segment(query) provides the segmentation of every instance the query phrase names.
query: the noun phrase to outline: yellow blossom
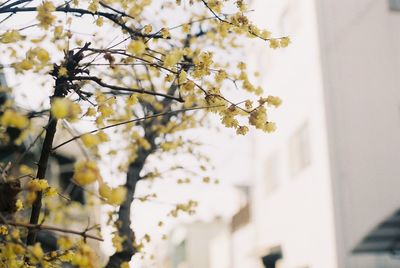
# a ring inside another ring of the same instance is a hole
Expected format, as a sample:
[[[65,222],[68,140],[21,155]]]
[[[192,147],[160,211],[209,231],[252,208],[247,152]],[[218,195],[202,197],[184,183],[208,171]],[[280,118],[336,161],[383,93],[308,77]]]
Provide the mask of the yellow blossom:
[[[145,25],[143,29],[143,32],[146,34],[150,34],[152,31],[152,26],[150,25]]]
[[[99,187],[99,192],[100,196],[107,200],[111,197],[112,191],[111,187],[109,186],[105,183],[101,183]]]
[[[44,1],[37,9],[38,15],[37,13],[37,18],[39,22],[39,26],[45,29],[48,29],[49,27],[54,21],[56,17],[51,13],[54,11],[55,11],[55,7],[52,2],[53,1]]]
[[[57,195],[57,189],[53,187],[49,187],[45,190],[44,195],[47,197],[52,197]]]
[[[166,28],[162,28],[160,31],[161,34],[163,38],[170,38],[170,33],[168,29]]]
[[[121,205],[125,200],[127,192],[127,190],[125,187],[121,186],[120,186],[116,188],[113,188],[111,192],[111,196],[108,198],[108,202],[113,205]]]
[[[97,12],[98,10],[99,5],[99,1],[97,0],[92,0],[89,5],[88,8],[88,10],[92,12],[93,13]]]
[[[104,23],[104,21],[103,17],[98,17],[96,20],[96,24],[98,27],[102,27]]]
[[[92,134],[85,134],[81,136],[81,139],[83,143],[87,148],[91,148],[100,144],[101,140],[100,140],[99,136]]]
[[[62,36],[63,30],[63,26],[56,26],[54,29],[54,37],[56,38],[60,38]]]
[[[273,122],[267,122],[265,125],[263,130],[269,133],[272,132],[274,132],[276,129],[276,124]]]
[[[21,199],[17,199],[16,204],[15,202],[15,206],[18,212],[19,211],[20,211],[24,208],[23,203]]]
[[[7,235],[8,234],[8,230],[6,226],[5,225],[1,225],[0,228],[0,235]]]
[[[270,48],[274,49],[279,48],[280,44],[279,40],[277,39],[271,39],[269,40],[270,46]]]
[[[266,102],[269,103],[267,104],[272,106],[279,107],[281,105],[282,101],[279,97],[272,96],[268,96],[266,100]]]
[[[70,238],[63,236],[62,236],[57,239],[57,245],[61,248],[59,249],[66,250],[72,248],[74,244],[72,240]]]
[[[58,77],[67,77],[68,75],[68,70],[64,67],[63,66],[59,68],[58,72],[57,76],[58,74]]]
[[[37,243],[33,246],[29,246],[30,251],[35,257],[37,259],[41,260],[43,258],[44,254],[44,253],[40,244],[41,243]]]
[[[236,129],[236,133],[239,135],[245,135],[249,130],[250,129],[246,126],[240,126]]]
[[[23,36],[16,30],[10,30],[12,31],[7,31],[7,32],[0,36],[0,42],[5,44],[12,43],[19,41],[23,39]]]
[[[49,187],[48,182],[47,180],[43,179],[33,179],[28,182],[27,187],[30,191],[42,191],[48,188]]]
[[[96,110],[94,108],[90,107],[89,107],[86,112],[85,115],[88,116],[95,116],[96,114]]]
[[[81,112],[81,110],[79,104],[74,103],[70,100],[65,98],[56,98],[52,101],[51,112],[52,114],[55,118],[60,119],[64,119],[64,118],[69,120],[72,121],[76,120]]]
[[[167,67],[171,67],[177,64],[183,57],[183,52],[180,50],[173,50],[165,56],[164,61],[164,66]]]
[[[13,110],[9,109],[7,109],[0,118],[0,125],[4,126],[5,127],[14,127],[20,129],[24,129],[28,127],[29,125],[29,119],[24,115],[20,114],[17,112]]]
[[[290,40],[289,37],[284,37],[280,39],[280,47],[284,48],[288,46],[290,44]]]
[[[131,41],[127,48],[127,51],[132,54],[141,56],[146,50],[146,46],[144,42],[140,40],[134,40],[132,41]]]
[[[74,169],[74,180],[81,185],[84,185],[92,183],[97,180],[100,176],[100,173],[96,163],[92,161],[87,160],[83,160],[76,163],[75,162]]]
[[[27,59],[22,60],[18,65],[17,63],[17,68],[19,67],[21,69],[25,71],[29,70],[33,68],[33,65],[31,61]]]
[[[123,249],[123,244],[122,244],[124,240],[122,237],[117,234],[114,234],[113,238],[112,239],[112,243],[116,251],[117,252],[121,252]]]

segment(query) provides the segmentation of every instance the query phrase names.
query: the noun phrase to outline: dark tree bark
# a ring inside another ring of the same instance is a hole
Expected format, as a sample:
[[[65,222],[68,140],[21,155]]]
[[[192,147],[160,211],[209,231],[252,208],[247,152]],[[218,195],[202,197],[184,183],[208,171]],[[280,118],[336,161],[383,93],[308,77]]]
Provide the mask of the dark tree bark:
[[[112,255],[107,263],[106,268],[119,268],[123,262],[129,262],[134,254],[137,252],[133,245],[135,241],[135,236],[134,232],[131,227],[131,205],[134,199],[134,196],[137,183],[140,179],[140,173],[143,168],[146,159],[150,153],[150,151],[139,150],[138,157],[134,162],[130,164],[127,175],[127,180],[125,184],[127,191],[127,195],[125,200],[120,207],[118,214],[118,223],[117,221],[119,235],[124,238],[123,246],[123,250]]]

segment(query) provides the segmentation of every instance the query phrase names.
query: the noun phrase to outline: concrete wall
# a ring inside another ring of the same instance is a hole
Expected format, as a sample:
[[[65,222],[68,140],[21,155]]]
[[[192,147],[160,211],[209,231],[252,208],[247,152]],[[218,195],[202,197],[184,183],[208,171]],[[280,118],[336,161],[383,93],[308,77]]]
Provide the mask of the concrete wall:
[[[351,256],[349,252],[373,227],[400,207],[400,196],[398,192],[400,185],[400,120],[399,116],[400,84],[399,66],[400,62],[400,12],[389,12],[388,1],[344,0],[331,1],[327,0],[323,1],[317,0],[317,7],[322,56],[330,142],[333,186],[335,201],[335,208],[340,268],[399,267],[400,261],[395,264],[387,258],[372,256]]]
[[[289,48],[279,51],[272,51],[264,44],[254,49],[254,64],[265,79],[261,80],[267,95],[279,95],[283,100],[283,106],[276,112],[270,111],[269,119],[277,122],[278,130],[275,134],[260,134],[255,136],[254,175],[254,221],[256,228],[254,251],[258,258],[267,253],[270,248],[281,245],[284,257],[281,266],[293,268],[302,267],[318,267],[331,268],[336,267],[336,259],[330,178],[330,171],[328,157],[327,137],[325,125],[324,101],[315,10],[314,2],[309,0],[286,1],[260,0],[254,2],[254,19],[258,25],[269,27],[275,36],[290,35],[293,43]],[[306,123],[308,127],[308,136],[310,147],[310,165],[295,174],[291,173],[290,160],[292,156],[290,140],[299,128]],[[271,169],[270,162],[274,159],[279,183],[273,192],[266,192],[266,167]]]

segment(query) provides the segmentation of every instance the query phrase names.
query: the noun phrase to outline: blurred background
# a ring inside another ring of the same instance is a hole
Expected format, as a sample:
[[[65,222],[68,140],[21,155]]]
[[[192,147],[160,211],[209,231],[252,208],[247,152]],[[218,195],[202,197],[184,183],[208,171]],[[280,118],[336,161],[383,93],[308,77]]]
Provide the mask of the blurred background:
[[[284,104],[273,116],[278,123],[278,131],[272,135],[252,134],[243,138],[234,138],[227,134],[208,136],[217,174],[221,177],[222,185],[205,188],[192,187],[200,206],[198,215],[169,225],[163,240],[157,242],[152,250],[155,254],[151,260],[143,261],[142,267],[177,268],[334,268],[379,268],[400,267],[400,164],[400,74],[400,0],[354,0],[350,1],[312,0],[254,0],[250,3],[255,11],[249,16],[261,27],[269,27],[274,33],[291,36],[292,43],[286,50],[274,51],[261,42],[248,45],[246,57],[252,68],[260,71],[259,82],[269,94],[281,96]],[[148,214],[149,208],[138,210],[134,215],[139,219]],[[143,226],[138,232],[147,232]]]

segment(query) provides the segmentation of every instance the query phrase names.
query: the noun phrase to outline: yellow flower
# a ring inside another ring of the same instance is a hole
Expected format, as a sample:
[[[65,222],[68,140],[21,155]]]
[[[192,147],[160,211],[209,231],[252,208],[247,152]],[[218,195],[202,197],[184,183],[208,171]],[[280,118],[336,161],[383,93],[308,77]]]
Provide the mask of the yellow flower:
[[[98,17],[96,20],[96,25],[99,27],[103,26],[104,22],[104,21],[103,17]]]
[[[45,63],[49,61],[50,59],[49,54],[45,49],[41,48],[35,48],[36,55],[40,62]]]
[[[37,18],[39,22],[39,26],[45,29],[48,29],[51,24],[53,23],[56,18],[52,13],[54,10],[55,12],[55,7],[51,1],[44,1],[37,9],[38,15],[37,13]]]
[[[98,145],[101,142],[99,137],[97,135],[91,134],[84,134],[81,138],[81,139],[83,143],[87,148],[91,148]]]
[[[289,37],[284,37],[280,39],[280,47],[284,48],[286,47],[291,43]]]
[[[55,118],[60,119],[64,119],[64,118],[69,120],[72,121],[76,120],[81,112],[81,110],[79,104],[75,103],[74,104],[71,100],[64,98],[56,98],[52,101],[51,112],[52,114]]]
[[[274,132],[276,129],[276,124],[273,122],[267,122],[265,125],[263,130],[269,133],[272,132]]]
[[[73,177],[76,181],[78,183],[81,185],[86,185],[94,182],[100,177],[100,173],[96,163],[92,161],[87,160],[83,160],[76,163],[74,167],[74,177]]]
[[[127,48],[127,51],[132,54],[141,56],[146,50],[146,46],[144,42],[140,40],[134,40],[132,41],[131,41]]]
[[[21,211],[22,210],[24,206],[23,207],[23,203],[21,199],[17,199],[16,204],[15,202],[15,206],[17,210],[17,211]]]
[[[27,59],[25,59],[21,61],[18,66],[19,67],[23,70],[27,71],[28,70],[32,69],[33,67],[33,65],[31,61]]]
[[[162,28],[160,31],[161,34],[163,38],[170,38],[170,33],[168,29],[166,28]]]
[[[30,251],[37,259],[42,260],[42,259],[44,255],[44,253],[41,247],[40,243],[37,243],[33,246],[29,246]]]
[[[278,40],[276,39],[271,39],[269,40],[270,44],[270,48],[274,49],[279,48],[280,44]]]
[[[126,105],[131,106],[132,106],[138,103],[138,99],[135,95],[130,95],[127,99],[126,101]]]
[[[45,191],[44,195],[47,197],[52,197],[57,195],[57,189],[53,187],[48,187]]]
[[[14,127],[20,129],[24,129],[28,127],[30,122],[28,118],[24,115],[18,113],[13,110],[9,109],[7,109],[0,118],[0,124],[5,127]]]
[[[88,10],[93,13],[96,13],[98,10],[99,5],[99,1],[98,0],[95,0],[91,1],[91,2],[88,7]]]
[[[54,37],[56,38],[60,38],[62,36],[63,30],[63,26],[56,26],[54,29]]]
[[[98,112],[100,112],[102,116],[103,117],[107,117],[111,116],[115,111],[112,109],[113,108],[105,104],[101,105],[99,105],[98,108]]]
[[[268,30],[263,30],[260,35],[262,39],[267,39],[271,37],[271,32],[267,31]]]
[[[28,182],[27,187],[30,191],[36,191],[34,192],[42,191],[48,188],[49,187],[48,182],[47,180],[43,179],[33,179]]]
[[[6,226],[5,225],[1,225],[0,228],[0,235],[7,235],[8,234],[8,230]]]
[[[108,200],[109,203],[113,205],[120,205],[124,202],[126,198],[127,190],[125,187],[121,186],[118,187],[113,189],[112,190],[111,195]]]
[[[122,244],[124,240],[122,237],[117,234],[114,234],[113,238],[112,239],[112,243],[113,245],[116,250],[116,252],[121,252],[123,250],[123,246]]]
[[[67,117],[69,112],[69,108],[70,102],[68,99],[56,98],[53,102],[51,108],[51,112],[55,118],[56,117],[58,119],[62,119]]]
[[[90,107],[86,110],[88,111],[84,114],[87,116],[95,116],[96,114],[96,110],[92,107]]]
[[[112,191],[111,187],[106,184],[107,183],[103,183],[101,184],[100,184],[99,188],[99,192],[100,196],[107,200],[111,197]]]
[[[129,268],[130,266],[129,267],[129,262],[123,262],[120,266],[120,268]]]
[[[269,103],[267,104],[275,107],[279,107],[281,105],[282,101],[279,97],[272,96],[268,96],[266,100],[266,102]]]
[[[249,130],[250,129],[246,126],[239,126],[236,131],[237,134],[240,135],[245,135]]]
[[[68,75],[68,70],[64,67],[60,67],[58,71],[58,77],[67,77]]]
[[[150,34],[152,31],[152,26],[150,25],[145,25],[143,29],[143,32],[146,34]]]
[[[183,52],[180,50],[173,50],[165,56],[164,61],[164,66],[167,67],[171,67],[177,64],[183,57]]]
[[[1,34],[0,41],[1,43],[5,43],[5,44],[9,43],[13,43],[19,41],[23,39],[23,36],[16,30],[10,30],[12,31],[8,31],[2,35]]]
[[[99,138],[100,142],[105,142],[109,141],[109,138],[107,134],[103,131],[100,131],[95,135]]]
[[[61,248],[59,249],[66,250],[72,248],[74,244],[72,240],[71,242],[71,239],[67,237],[63,236],[62,236],[57,239],[57,245]]]

